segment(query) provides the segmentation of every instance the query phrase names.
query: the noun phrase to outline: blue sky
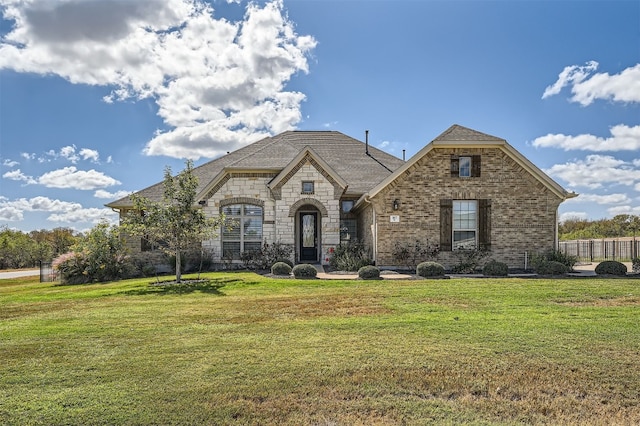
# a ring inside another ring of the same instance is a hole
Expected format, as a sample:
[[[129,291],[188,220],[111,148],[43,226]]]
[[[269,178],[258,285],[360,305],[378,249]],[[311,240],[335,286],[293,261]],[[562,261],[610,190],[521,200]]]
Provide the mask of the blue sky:
[[[103,204],[162,180],[164,166],[180,171],[187,156],[199,164],[264,137],[290,129],[337,130],[362,140],[368,128],[371,143],[397,156],[410,157],[454,123],[503,138],[566,188],[582,195],[561,205],[562,216],[595,219],[622,214],[640,214],[640,1],[515,1],[291,0],[265,2],[178,0],[0,0],[0,225],[25,231],[62,226],[84,231],[101,220],[116,222],[118,217]]]

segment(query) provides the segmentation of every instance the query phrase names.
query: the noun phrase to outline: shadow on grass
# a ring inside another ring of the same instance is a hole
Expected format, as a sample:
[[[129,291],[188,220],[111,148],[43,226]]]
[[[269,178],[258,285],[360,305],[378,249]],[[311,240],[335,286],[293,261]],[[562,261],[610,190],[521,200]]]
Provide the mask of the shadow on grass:
[[[197,292],[221,296],[225,294],[219,290],[229,282],[229,280],[185,280],[181,283],[171,282],[150,283],[148,287],[129,291],[123,293],[126,295],[140,296],[147,295],[178,295],[189,294]]]

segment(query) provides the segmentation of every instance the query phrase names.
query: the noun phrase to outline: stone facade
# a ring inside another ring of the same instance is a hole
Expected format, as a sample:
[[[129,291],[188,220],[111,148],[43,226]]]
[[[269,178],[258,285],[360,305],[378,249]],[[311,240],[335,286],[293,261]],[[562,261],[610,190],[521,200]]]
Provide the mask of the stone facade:
[[[557,209],[562,200],[500,148],[437,148],[430,151],[375,196],[371,200],[377,219],[377,264],[382,265],[393,265],[397,262],[393,259],[392,250],[395,242],[412,242],[419,241],[440,244],[440,199],[463,200],[491,200],[490,233],[491,257],[515,268],[524,266],[525,252],[531,254],[555,248]],[[481,155],[481,177],[451,177],[450,166],[452,155]],[[450,268],[457,260],[453,252],[440,252],[438,261]],[[399,222],[390,222],[391,214],[399,217]],[[398,210],[393,210],[393,200],[398,200]]]

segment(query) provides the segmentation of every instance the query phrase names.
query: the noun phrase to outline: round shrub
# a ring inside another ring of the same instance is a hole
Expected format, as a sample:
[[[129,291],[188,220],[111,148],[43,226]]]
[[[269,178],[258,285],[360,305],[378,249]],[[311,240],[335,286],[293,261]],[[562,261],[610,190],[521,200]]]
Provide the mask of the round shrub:
[[[291,274],[292,268],[291,266],[286,263],[282,262],[276,262],[271,268],[271,273],[274,275],[278,275],[287,276]]]
[[[292,270],[294,277],[298,279],[311,278],[315,278],[317,275],[317,270],[313,265],[309,264],[299,264],[294,266]]]
[[[493,260],[491,260],[485,264],[482,271],[484,276],[503,277],[508,276],[508,267],[505,263]]]
[[[536,268],[536,272],[540,275],[565,275],[568,271],[568,267],[564,264],[557,261],[541,261]]]
[[[440,264],[436,262],[432,262],[428,261],[429,262],[423,262],[418,265],[416,270],[417,275],[424,277],[437,277],[444,276],[444,271],[445,273],[444,267]]]
[[[599,275],[608,275],[625,276],[627,272],[627,266],[617,261],[604,261],[597,265],[595,269],[595,273]]]
[[[358,275],[360,279],[369,280],[380,279],[380,271],[377,267],[370,265],[366,266],[362,266],[358,271]]]
[[[290,259],[286,258],[280,258],[275,261],[277,262],[282,262],[286,264],[292,268],[293,268],[294,264]]]

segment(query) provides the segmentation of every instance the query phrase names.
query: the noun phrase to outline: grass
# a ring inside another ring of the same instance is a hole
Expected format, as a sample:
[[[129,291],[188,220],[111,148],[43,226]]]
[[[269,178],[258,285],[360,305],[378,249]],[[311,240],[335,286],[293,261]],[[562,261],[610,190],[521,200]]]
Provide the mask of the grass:
[[[133,280],[104,284],[65,286],[35,283],[34,277],[0,281],[0,424],[291,424],[337,425],[454,424],[640,424],[640,279],[534,280],[508,279],[467,279],[395,281],[340,281],[268,279],[251,273],[206,274],[211,281],[182,287],[149,285],[151,280]]]

